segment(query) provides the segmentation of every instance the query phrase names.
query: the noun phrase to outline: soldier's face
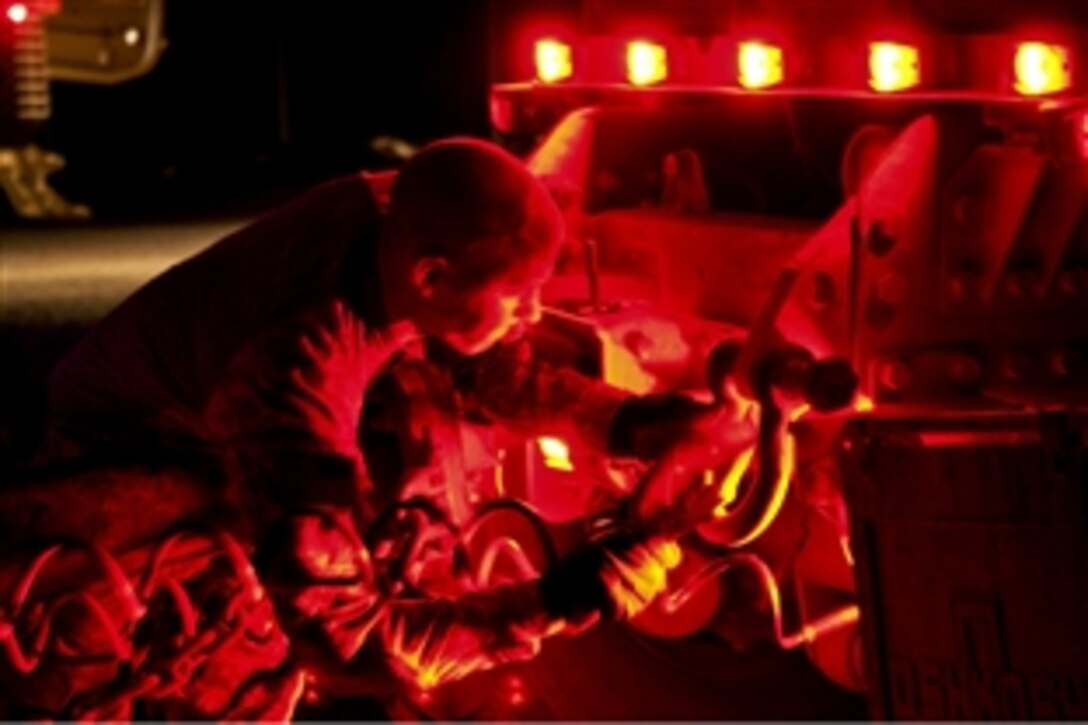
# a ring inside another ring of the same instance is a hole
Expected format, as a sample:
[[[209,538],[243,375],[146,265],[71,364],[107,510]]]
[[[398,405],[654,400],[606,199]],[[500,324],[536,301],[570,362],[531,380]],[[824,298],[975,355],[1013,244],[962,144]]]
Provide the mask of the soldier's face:
[[[450,290],[436,299],[443,318],[438,335],[446,343],[464,355],[474,355],[484,351],[505,337],[539,321],[541,313],[541,289],[553,271],[555,255],[550,253],[514,268],[485,284],[470,291]]]

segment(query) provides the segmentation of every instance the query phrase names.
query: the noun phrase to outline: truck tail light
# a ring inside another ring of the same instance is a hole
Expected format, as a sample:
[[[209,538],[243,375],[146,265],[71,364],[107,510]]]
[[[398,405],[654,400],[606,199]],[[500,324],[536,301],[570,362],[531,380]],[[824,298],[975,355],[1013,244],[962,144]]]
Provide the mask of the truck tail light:
[[[918,50],[915,46],[892,42],[872,42],[869,47],[869,84],[872,89],[879,92],[894,92],[907,90],[920,84],[920,63]]]
[[[667,50],[663,45],[643,40],[628,42],[626,57],[627,79],[634,86],[649,86],[660,82],[666,79],[668,74]]]
[[[573,50],[569,44],[553,38],[545,38],[536,41],[534,48],[534,58],[536,75],[537,79],[543,83],[555,83],[572,78],[574,69],[573,62]]]
[[[1038,42],[1023,42],[1018,45],[1014,61],[1015,79],[1015,89],[1023,95],[1034,96],[1055,93],[1068,89],[1072,85],[1071,70],[1071,55],[1069,49],[1061,45]]]
[[[782,82],[784,76],[783,63],[783,53],[781,47],[758,41],[746,41],[740,43],[738,47],[738,81],[741,86],[748,89],[759,89],[772,87]]]
[[[20,3],[14,3],[7,8],[6,15],[9,21],[16,25],[21,24],[29,18],[29,10],[26,4]]]

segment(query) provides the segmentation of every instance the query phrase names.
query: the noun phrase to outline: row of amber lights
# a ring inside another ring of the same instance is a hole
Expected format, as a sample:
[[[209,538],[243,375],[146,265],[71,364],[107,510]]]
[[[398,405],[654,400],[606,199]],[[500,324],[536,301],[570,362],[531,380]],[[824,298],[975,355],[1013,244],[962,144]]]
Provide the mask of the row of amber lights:
[[[1071,54],[1068,48],[1056,44],[1032,41],[1018,44],[1013,62],[1016,91],[1027,96],[1048,95],[1066,90],[1072,86]],[[892,42],[874,42],[869,44],[869,87],[878,92],[898,92],[917,87],[921,82],[921,62],[918,48],[907,44]],[[772,88],[784,81],[784,53],[780,46],[756,40],[739,42],[737,52],[738,67],[737,82],[741,87],[754,90]],[[645,40],[632,40],[626,44],[626,78],[630,84],[640,87],[653,86],[666,80],[669,74],[667,49],[663,45]],[[536,77],[542,83],[550,84],[564,82],[574,77],[574,53],[571,45],[555,38],[544,38],[536,41],[534,54]]]

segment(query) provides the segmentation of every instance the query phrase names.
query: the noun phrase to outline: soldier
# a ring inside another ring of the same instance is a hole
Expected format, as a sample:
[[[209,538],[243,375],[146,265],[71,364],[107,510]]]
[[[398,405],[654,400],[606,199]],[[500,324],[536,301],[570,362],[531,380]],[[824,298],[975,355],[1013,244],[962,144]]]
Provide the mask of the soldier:
[[[434,601],[404,602],[366,585],[369,576],[359,537],[373,521],[375,494],[357,437],[369,383],[396,358],[423,354],[421,340],[429,340],[481,366],[472,381],[480,411],[495,420],[530,429],[537,423],[563,427],[604,451],[652,456],[707,435],[715,416],[682,396],[635,397],[569,371],[535,363],[518,345],[501,344],[540,318],[540,289],[552,271],[562,237],[561,217],[545,187],[514,157],[482,140],[450,139],[425,147],[399,172],[385,213],[364,175],[354,175],[328,182],[177,265],[139,290],[103,320],[55,369],[50,386],[49,457],[123,456],[136,451],[213,457],[224,463],[231,493],[250,515],[251,536],[265,543],[259,561],[289,635],[321,640],[306,668],[332,677],[367,677],[362,653],[380,646],[382,660],[401,678],[429,687],[536,651],[541,638],[602,613],[631,617],[663,589],[667,570],[679,561],[675,543],[653,536],[614,536],[571,553],[533,582]]]

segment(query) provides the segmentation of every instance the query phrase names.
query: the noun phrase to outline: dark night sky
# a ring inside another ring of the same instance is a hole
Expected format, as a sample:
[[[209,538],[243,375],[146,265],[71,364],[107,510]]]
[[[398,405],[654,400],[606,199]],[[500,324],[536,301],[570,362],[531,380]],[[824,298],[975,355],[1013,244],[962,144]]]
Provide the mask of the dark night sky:
[[[386,133],[416,142],[454,133],[487,134],[487,26],[484,0],[167,0],[166,34],[169,44],[156,67],[145,77],[112,87],[56,83],[53,89],[54,115],[38,136],[41,144],[64,153],[69,166],[55,176],[55,184],[71,198],[93,204],[99,217],[189,212],[197,208],[216,208],[274,190],[289,190],[333,174],[386,163],[368,149],[373,136]]]

